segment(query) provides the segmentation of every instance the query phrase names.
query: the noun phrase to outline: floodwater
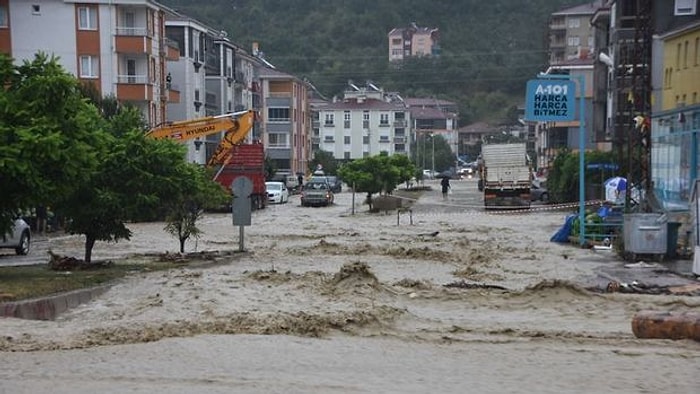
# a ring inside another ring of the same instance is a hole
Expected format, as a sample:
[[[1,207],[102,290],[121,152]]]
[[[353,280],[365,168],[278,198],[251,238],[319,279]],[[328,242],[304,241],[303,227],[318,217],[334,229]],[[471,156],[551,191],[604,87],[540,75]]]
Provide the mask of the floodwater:
[[[412,225],[409,213],[369,214],[358,196],[355,215],[351,214],[351,193],[337,194],[335,207],[303,208],[294,196],[289,203],[254,213],[252,226],[245,228],[245,252],[238,253],[238,229],[233,227],[229,215],[209,215],[202,220],[203,238],[188,244],[191,251],[225,251],[215,259],[165,272],[141,274],[115,285],[104,295],[51,321],[0,319],[0,393],[120,393],[124,392],[213,393],[445,392],[636,393],[696,393],[700,385],[700,344],[692,341],[644,340],[635,338],[630,328],[633,315],[643,310],[684,312],[700,310],[699,297],[673,295],[607,294],[589,290],[604,283],[599,274],[607,267],[623,265],[613,256],[549,242],[549,238],[563,222],[565,213],[545,210],[524,214],[485,214],[479,206],[475,180],[452,181],[453,193],[443,202],[437,183],[412,206]],[[127,254],[175,252],[179,244],[158,223],[133,225],[133,241],[96,245],[95,257],[114,258]],[[61,237],[48,242],[53,252],[79,256],[83,247],[78,237]]]

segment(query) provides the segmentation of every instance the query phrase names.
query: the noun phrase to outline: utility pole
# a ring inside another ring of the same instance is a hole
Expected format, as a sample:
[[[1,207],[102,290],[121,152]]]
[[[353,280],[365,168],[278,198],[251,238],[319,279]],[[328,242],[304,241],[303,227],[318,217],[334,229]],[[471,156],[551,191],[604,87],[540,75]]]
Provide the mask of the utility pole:
[[[431,173],[434,177],[435,175],[435,157],[434,155],[435,151],[435,147],[434,140],[435,142],[435,137],[433,133],[430,134],[432,145],[432,150],[431,154],[432,164]]]

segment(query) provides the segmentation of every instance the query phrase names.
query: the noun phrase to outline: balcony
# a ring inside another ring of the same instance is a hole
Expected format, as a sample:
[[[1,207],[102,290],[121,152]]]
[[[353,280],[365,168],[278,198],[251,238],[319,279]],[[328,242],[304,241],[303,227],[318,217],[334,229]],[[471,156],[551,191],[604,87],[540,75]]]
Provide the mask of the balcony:
[[[119,100],[136,101],[150,101],[154,100],[153,87],[148,81],[148,75],[117,75],[117,97]]]
[[[390,125],[388,121],[384,121],[386,122],[381,122],[379,123],[379,127],[390,127]]]
[[[179,60],[180,56],[179,44],[175,41],[167,38],[165,40],[165,57],[167,61],[175,61]]]
[[[396,143],[401,144],[406,143],[406,137],[404,136],[397,136],[393,138],[394,143]]]
[[[153,42],[152,37],[149,36],[147,28],[117,27],[116,29],[115,46],[115,50],[117,53],[130,54],[153,54]]]
[[[407,123],[405,119],[400,119],[402,120],[395,120],[394,123],[394,127],[406,127],[407,125]]]
[[[180,93],[179,89],[177,85],[170,84],[166,84],[166,89],[161,90],[161,100],[170,103],[180,103]]]

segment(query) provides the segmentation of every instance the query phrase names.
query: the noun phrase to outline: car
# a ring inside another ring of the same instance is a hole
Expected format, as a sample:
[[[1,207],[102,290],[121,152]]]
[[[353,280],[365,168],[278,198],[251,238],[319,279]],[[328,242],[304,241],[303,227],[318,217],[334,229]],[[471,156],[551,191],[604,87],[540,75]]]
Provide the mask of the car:
[[[288,202],[289,198],[289,191],[284,182],[270,181],[265,183],[269,203],[278,203],[280,204]]]
[[[0,248],[13,248],[17,255],[27,255],[30,250],[32,236],[30,227],[24,219],[18,217],[14,221],[11,232],[0,237]]]
[[[334,203],[334,194],[328,181],[316,180],[312,180],[303,185],[301,196],[301,206],[328,206]]]
[[[437,175],[438,174],[434,171],[428,169],[424,169],[423,171],[423,175],[424,179],[435,179],[435,178]]]
[[[335,193],[340,193],[342,190],[342,181],[336,176],[326,176],[326,181],[330,184],[332,192]]]
[[[549,195],[548,190],[546,186],[546,182],[539,180],[534,180],[531,185],[530,192],[531,201],[540,201],[544,203],[549,203]]]

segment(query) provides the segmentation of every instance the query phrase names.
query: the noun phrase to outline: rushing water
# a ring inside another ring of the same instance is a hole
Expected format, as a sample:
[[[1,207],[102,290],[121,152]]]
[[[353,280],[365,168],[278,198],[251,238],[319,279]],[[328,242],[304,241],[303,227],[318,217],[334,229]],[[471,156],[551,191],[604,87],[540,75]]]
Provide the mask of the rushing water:
[[[699,297],[670,295],[606,294],[588,290],[601,283],[600,270],[622,265],[610,256],[548,242],[565,214],[547,211],[526,215],[487,215],[464,202],[476,199],[473,181],[454,182],[450,201],[443,202],[438,190],[426,193],[413,208],[414,224],[394,215],[368,215],[360,205],[356,215],[349,215],[350,193],[338,194],[334,208],[299,208],[297,200],[256,213],[253,226],[246,230],[248,253],[229,256],[208,265],[143,275],[121,282],[100,297],[51,321],[0,320],[0,393],[232,393],[343,393],[508,392],[569,393],[697,393],[700,386],[700,346],[697,342],[636,339],[630,330],[631,318],[640,310],[689,311],[700,309]],[[162,224],[134,225],[134,241],[109,247],[112,254],[174,250],[177,242],[162,233]],[[204,237],[196,244],[197,250],[237,249],[237,233],[226,215],[211,215],[203,220]],[[654,280],[656,271],[620,271],[620,280]],[[81,251],[79,239],[54,241],[54,252]]]

